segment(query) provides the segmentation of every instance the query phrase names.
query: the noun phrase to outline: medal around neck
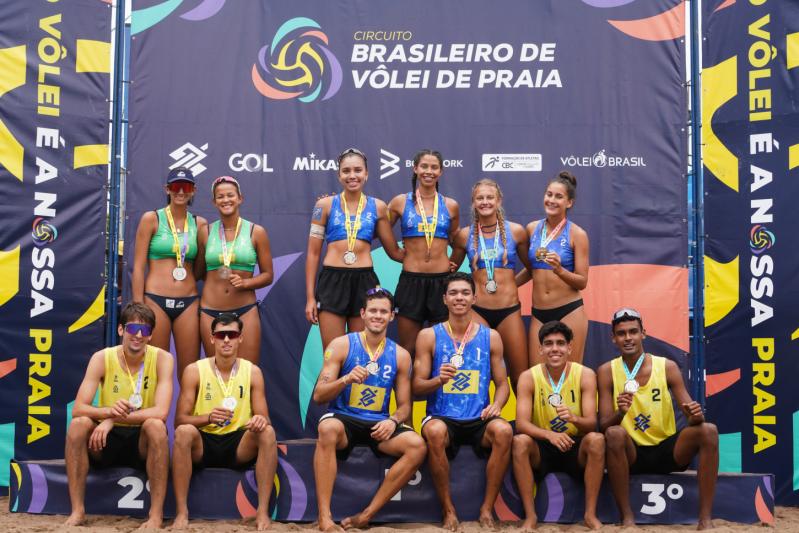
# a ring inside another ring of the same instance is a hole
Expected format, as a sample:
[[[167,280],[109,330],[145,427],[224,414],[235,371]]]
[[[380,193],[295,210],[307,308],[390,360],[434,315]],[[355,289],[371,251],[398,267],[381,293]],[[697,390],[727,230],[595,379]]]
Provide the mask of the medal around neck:
[[[354,264],[357,260],[357,256],[355,252],[350,250],[347,250],[343,255],[343,260],[345,264],[350,265]]]
[[[177,281],[182,281],[186,279],[187,275],[187,271],[184,267],[180,266],[179,267],[175,267],[172,272],[172,274],[173,278]]]
[[[621,364],[626,376],[626,380],[624,384],[624,392],[634,394],[639,390],[640,386],[635,378],[641,367],[645,359],[646,353],[642,353],[637,360],[631,372],[622,358]]]
[[[136,410],[140,409],[143,405],[143,398],[141,394],[137,393],[132,393],[129,398],[129,402],[134,409]]]
[[[624,384],[624,392],[634,394],[639,390],[640,386],[638,382],[634,379],[628,379]]]
[[[232,272],[230,268],[226,266],[223,266],[218,269],[219,276],[221,279],[225,279],[225,280],[230,278]]]
[[[563,402],[562,395],[556,392],[550,393],[547,399],[548,403],[553,407],[557,407],[561,405]]]
[[[452,364],[456,369],[460,369],[463,366],[464,362],[464,358],[461,354],[456,354],[450,358],[450,364]]]
[[[377,375],[378,371],[379,371],[379,367],[378,363],[374,361],[370,361],[366,366],[365,368],[370,375]]]
[[[538,247],[535,252],[535,256],[537,261],[541,262],[545,261],[548,252],[546,247]]]
[[[238,401],[233,397],[232,396],[228,396],[223,399],[222,406],[226,409],[230,411],[234,411],[236,409]]]
[[[495,280],[491,279],[492,280],[488,280],[485,284],[485,288],[487,293],[492,294],[497,292],[498,286]]]

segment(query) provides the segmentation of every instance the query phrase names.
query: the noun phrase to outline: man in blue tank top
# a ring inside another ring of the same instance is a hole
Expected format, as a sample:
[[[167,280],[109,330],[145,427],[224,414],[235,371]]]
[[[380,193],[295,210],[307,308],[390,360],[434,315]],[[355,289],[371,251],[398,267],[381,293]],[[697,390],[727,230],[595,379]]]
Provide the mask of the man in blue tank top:
[[[365,527],[374,516],[410,479],[424,460],[426,449],[423,439],[403,423],[411,413],[411,399],[410,382],[411,358],[408,352],[386,337],[386,330],[394,315],[394,300],[390,292],[379,287],[368,290],[360,313],[366,330],[335,338],[324,351],[324,363],[313,394],[314,402],[329,403],[329,412],[320,418],[314,462],[318,508],[318,523],[320,531],[330,531],[336,529],[330,506],[333,488],[337,472],[337,459],[345,460],[355,445],[367,444],[376,455],[383,454],[398,457],[364,511],[341,521],[344,528]],[[393,414],[388,413],[392,388],[395,393],[397,407]]]
[[[455,532],[459,527],[457,513],[451,498],[449,484],[449,460],[454,458],[461,444],[471,445],[479,457],[488,457],[486,468],[486,490],[479,514],[479,523],[485,527],[494,527],[492,510],[509,463],[513,432],[509,423],[499,416],[509,396],[509,385],[503,359],[503,348],[501,338],[497,332],[472,320],[472,307],[476,300],[474,282],[469,274],[457,272],[447,276],[443,300],[449,312],[447,321],[421,331],[417,339],[414,367],[413,388],[414,395],[427,395],[427,415],[422,424],[422,434],[428,444],[429,456],[428,464],[436,490],[442,505],[443,527]],[[496,389],[493,404],[489,396],[489,383],[493,380]]]

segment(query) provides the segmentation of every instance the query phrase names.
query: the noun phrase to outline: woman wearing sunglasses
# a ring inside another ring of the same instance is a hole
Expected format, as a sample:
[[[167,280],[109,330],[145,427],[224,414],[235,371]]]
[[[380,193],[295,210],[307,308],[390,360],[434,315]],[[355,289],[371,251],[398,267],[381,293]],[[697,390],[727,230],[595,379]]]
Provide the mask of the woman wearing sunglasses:
[[[191,171],[183,166],[170,170],[165,188],[168,203],[164,208],[147,212],[142,216],[136,234],[132,283],[132,297],[135,302],[144,303],[155,312],[156,324],[149,343],[168,352],[170,347],[170,335],[174,336],[178,371],[181,374],[184,368],[199,357],[199,326],[196,278],[193,269],[199,252],[197,243],[198,229],[207,226],[206,220],[191,214],[187,209],[192,201],[195,189],[195,179]]]
[[[344,335],[348,331],[363,331],[363,321],[360,316],[364,295],[368,289],[379,285],[379,280],[374,272],[371,254],[371,242],[376,235],[389,256],[396,261],[402,261],[405,253],[397,245],[387,218],[387,206],[383,201],[365,195],[362,190],[368,178],[367,157],[359,150],[350,147],[338,156],[338,177],[343,189],[340,194],[322,198],[315,204],[312,215],[306,262],[306,317],[312,324],[319,324],[323,347],[327,346],[334,338]],[[317,283],[317,276],[322,248],[324,241],[327,245],[322,270]]]
[[[438,151],[423,149],[416,154],[413,161],[412,191],[393,198],[388,206],[392,225],[400,221],[403,246],[406,252],[396,292],[399,343],[413,356],[417,336],[426,321],[430,325],[447,320],[448,311],[443,301],[445,290],[445,279],[449,274],[448,244],[452,241],[459,228],[459,207],[456,201],[438,193],[439,181],[443,168],[443,157]]]
[[[234,313],[241,319],[247,332],[240,345],[239,356],[257,364],[260,356],[261,325],[255,291],[272,283],[273,279],[272,257],[267,232],[263,227],[240,217],[240,209],[243,199],[238,181],[231,176],[221,176],[212,183],[212,201],[219,211],[220,219],[209,225],[207,231],[202,231],[199,236],[200,246],[204,249],[203,264],[206,270],[205,279],[200,305],[200,329],[203,346],[206,354],[212,354],[214,350],[211,340],[211,326],[213,319],[223,313]],[[260,273],[254,273],[257,264]]]

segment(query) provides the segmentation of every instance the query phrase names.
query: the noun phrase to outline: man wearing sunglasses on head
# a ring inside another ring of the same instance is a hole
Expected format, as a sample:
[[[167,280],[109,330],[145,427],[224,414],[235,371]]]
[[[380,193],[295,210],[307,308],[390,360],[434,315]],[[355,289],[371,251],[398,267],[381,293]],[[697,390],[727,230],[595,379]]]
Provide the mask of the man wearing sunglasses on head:
[[[269,503],[277,462],[276,436],[269,419],[263,374],[259,368],[246,359],[238,357],[243,337],[243,321],[234,313],[220,313],[211,323],[211,341],[214,351],[213,356],[204,358],[188,366],[183,375],[175,417],[176,428],[174,444],[172,473],[176,504],[176,514],[173,530],[188,527],[189,513],[187,499],[193,467],[208,467],[245,469],[255,464],[258,499],[256,525],[258,530],[265,530],[271,523],[268,514]]]
[[[719,463],[718,434],[716,426],[705,421],[703,407],[697,402],[692,400],[686,389],[680,369],[672,360],[645,353],[642,342],[646,337],[640,312],[630,308],[623,308],[614,313],[611,321],[613,342],[621,352],[620,356],[600,366],[598,374],[600,429],[606,433],[606,465],[615,499],[625,526],[634,525],[634,517],[629,498],[629,474],[663,474],[685,470],[694,457],[698,455],[699,517],[698,529],[712,528],[711,514]],[[685,416],[688,426],[677,432],[672,397]]]
[[[98,351],[91,358],[75,400],[66,439],[65,458],[72,512],[65,525],[79,525],[85,522],[84,500],[86,479],[89,465],[98,467],[127,466],[146,470],[149,482],[151,501],[148,521],[142,527],[161,528],[169,459],[166,421],[172,396],[173,370],[173,357],[168,353],[148,344],[155,325],[155,316],[151,309],[140,303],[129,303],[122,309],[118,331],[123,344]],[[91,405],[99,387],[99,401],[96,407]]]
[[[426,448],[423,439],[404,423],[411,411],[411,396],[410,383],[411,359],[408,352],[386,337],[386,330],[394,315],[394,302],[392,294],[387,290],[377,287],[366,292],[360,315],[366,330],[334,338],[324,352],[324,363],[313,394],[314,402],[329,403],[329,412],[320,418],[314,464],[318,510],[318,527],[322,532],[338,529],[333,520],[330,506],[337,469],[337,459],[345,460],[355,445],[368,445],[376,455],[389,455],[397,458],[364,511],[341,521],[344,529],[366,527],[374,516],[414,474],[425,458]],[[396,396],[396,410],[390,415],[389,406],[392,388]]]

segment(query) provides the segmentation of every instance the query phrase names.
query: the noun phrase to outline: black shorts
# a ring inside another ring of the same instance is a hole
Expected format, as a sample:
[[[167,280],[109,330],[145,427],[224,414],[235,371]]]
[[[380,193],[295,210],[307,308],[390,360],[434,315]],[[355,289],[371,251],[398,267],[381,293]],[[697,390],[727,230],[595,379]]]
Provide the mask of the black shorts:
[[[243,429],[224,434],[219,435],[200,431],[203,447],[203,453],[201,461],[197,466],[204,467],[211,467],[237,469],[241,470],[251,467],[255,462],[255,457],[251,460],[244,463],[238,463],[236,459],[236,453],[240,442],[247,430]]]
[[[146,462],[139,452],[139,443],[141,431],[141,426],[114,426],[108,434],[106,441],[106,445],[101,451],[99,458],[95,458],[90,455],[90,462],[93,467],[100,468],[116,467],[121,466],[144,470],[146,466]]]
[[[479,419],[463,421],[437,415],[428,415],[422,422],[422,427],[432,419],[440,420],[445,423],[448,432],[449,440],[449,444],[446,450],[447,455],[450,460],[455,458],[459,450],[461,445],[468,445],[472,447],[476,455],[481,458],[487,458],[490,454],[490,448],[483,447],[481,443],[488,424],[495,419],[502,419],[499,417],[492,417],[484,420]]]
[[[568,451],[562,452],[555,446],[548,441],[543,439],[533,439],[539,448],[540,460],[539,466],[535,469],[534,476],[537,481],[542,480],[548,473],[555,472],[563,472],[575,478],[582,478],[584,469],[579,464],[579,449],[583,438],[579,436],[571,436],[575,443]]]
[[[372,267],[362,268],[348,268],[323,266],[316,287],[315,297],[317,301],[317,307],[319,311],[325,311],[347,317],[358,317],[363,304],[366,291],[379,285],[379,280]]]
[[[674,448],[680,432],[678,432],[654,446],[640,446],[634,442],[636,453],[636,461],[630,465],[630,474],[667,474],[673,472],[681,472],[687,469],[688,465],[678,465],[674,458]]]
[[[443,301],[443,296],[445,292],[445,283],[448,273],[419,273],[409,272],[402,270],[396,290],[395,299],[398,315],[420,323],[428,322],[432,324],[442,322],[448,318],[448,310]]]
[[[346,460],[356,445],[367,445],[377,457],[386,456],[377,448],[382,441],[378,441],[371,437],[372,428],[378,421],[360,419],[337,413],[328,412],[319,419],[320,424],[323,420],[330,418],[334,418],[342,422],[347,439],[347,445],[343,448],[336,451],[337,459],[342,460]],[[401,423],[397,427],[389,439],[393,438],[407,431],[414,431],[409,427]]]

